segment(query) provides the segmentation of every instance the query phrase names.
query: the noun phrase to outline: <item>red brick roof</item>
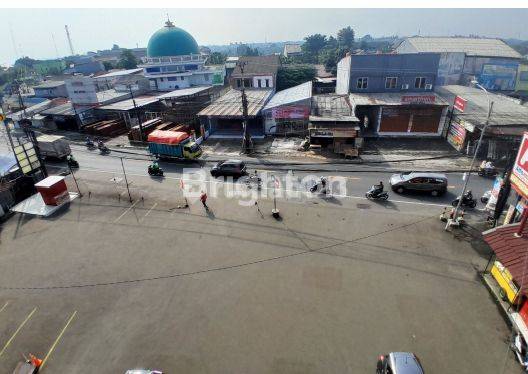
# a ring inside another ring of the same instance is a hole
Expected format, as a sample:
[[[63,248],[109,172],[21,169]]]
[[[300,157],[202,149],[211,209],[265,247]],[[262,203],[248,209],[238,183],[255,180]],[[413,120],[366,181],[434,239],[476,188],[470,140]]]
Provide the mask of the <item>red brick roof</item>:
[[[522,293],[528,296],[528,225],[524,228],[523,236],[519,238],[513,235],[519,229],[519,224],[514,224],[501,226],[484,232],[483,237],[484,239],[495,253],[498,260],[507,268],[516,284],[520,286],[522,283]]]

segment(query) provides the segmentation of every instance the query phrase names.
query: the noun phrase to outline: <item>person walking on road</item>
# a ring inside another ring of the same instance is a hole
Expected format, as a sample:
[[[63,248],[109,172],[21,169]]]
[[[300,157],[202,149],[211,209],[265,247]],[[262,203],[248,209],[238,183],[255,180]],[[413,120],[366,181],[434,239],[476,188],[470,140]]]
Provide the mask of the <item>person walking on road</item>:
[[[200,200],[202,203],[205,209],[207,210],[209,209],[206,203],[207,199],[207,194],[203,191],[202,191],[200,196]]]

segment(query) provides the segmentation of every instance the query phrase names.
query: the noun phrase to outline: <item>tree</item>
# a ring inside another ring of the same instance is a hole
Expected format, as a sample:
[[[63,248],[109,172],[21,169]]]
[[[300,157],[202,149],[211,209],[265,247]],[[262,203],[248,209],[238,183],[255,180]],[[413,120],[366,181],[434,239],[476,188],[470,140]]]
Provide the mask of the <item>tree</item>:
[[[353,47],[355,34],[353,29],[349,26],[347,27],[342,29],[338,31],[337,36],[337,40],[340,46],[348,48],[350,51]]]
[[[301,47],[304,53],[313,56],[318,56],[319,53],[326,45],[327,40],[325,35],[319,34],[314,34],[308,36],[304,38],[304,42]]]
[[[213,52],[209,57],[207,63],[211,65],[220,65],[225,63],[227,57],[225,54],[218,52]]]
[[[106,71],[108,71],[115,68],[115,65],[110,61],[103,61],[103,65]]]
[[[19,66],[24,67],[31,69],[37,61],[38,60],[35,60],[26,56],[18,59],[15,62],[15,66]]]
[[[277,79],[277,90],[281,90],[295,86],[304,83],[308,81],[312,81],[315,77],[316,73],[316,69],[313,65],[299,64],[297,65],[289,65],[283,66],[278,70]]]
[[[122,51],[120,58],[118,62],[117,67],[125,69],[132,69],[137,67],[137,60],[131,50],[127,49],[126,49]]]

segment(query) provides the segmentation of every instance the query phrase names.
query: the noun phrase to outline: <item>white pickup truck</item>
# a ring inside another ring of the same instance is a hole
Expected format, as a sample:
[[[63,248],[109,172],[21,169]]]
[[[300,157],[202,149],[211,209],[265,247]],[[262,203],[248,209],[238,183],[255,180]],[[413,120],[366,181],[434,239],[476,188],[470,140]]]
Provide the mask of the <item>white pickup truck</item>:
[[[51,157],[52,158],[62,159],[66,157],[71,154],[71,150],[68,142],[63,136],[47,135],[38,135],[37,138],[38,146],[42,157],[45,158]]]

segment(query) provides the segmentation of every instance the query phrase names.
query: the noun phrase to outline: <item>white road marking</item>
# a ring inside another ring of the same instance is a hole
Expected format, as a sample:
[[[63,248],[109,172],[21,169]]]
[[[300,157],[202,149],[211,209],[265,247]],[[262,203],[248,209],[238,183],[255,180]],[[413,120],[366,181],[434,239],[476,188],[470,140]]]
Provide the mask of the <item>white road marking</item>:
[[[151,212],[158,204],[159,203],[154,203],[153,205],[145,214],[140,220],[140,222],[144,220]]]
[[[114,220],[114,223],[118,222],[121,218],[133,208],[135,207],[135,205],[141,200],[136,200],[133,204],[124,211],[119,217]]]

